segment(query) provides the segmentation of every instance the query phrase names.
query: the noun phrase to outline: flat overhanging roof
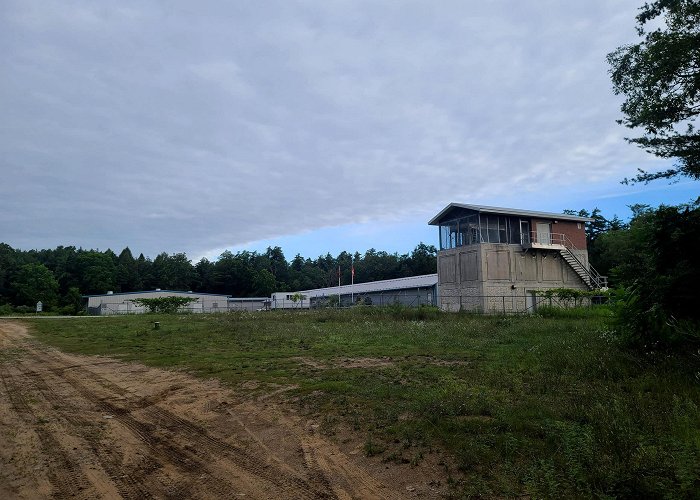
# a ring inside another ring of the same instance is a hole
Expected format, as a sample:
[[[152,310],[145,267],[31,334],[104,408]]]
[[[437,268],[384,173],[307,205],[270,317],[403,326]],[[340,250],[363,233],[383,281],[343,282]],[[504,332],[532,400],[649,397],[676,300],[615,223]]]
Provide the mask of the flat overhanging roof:
[[[566,220],[578,222],[590,222],[595,220],[591,218],[572,215],[528,210],[467,204],[455,203],[451,203],[428,222],[429,225],[439,225],[451,209],[458,208],[472,210],[479,213],[488,214],[507,215],[527,217],[539,217],[545,219]]]
[[[193,296],[217,296],[227,298],[231,295],[199,292],[185,291],[168,290],[164,289],[159,289],[157,290],[148,290],[129,292],[118,292],[101,294],[87,295],[82,295],[81,298],[100,297],[108,297],[115,296],[130,295],[154,293],[160,293],[177,294]]]
[[[413,288],[428,288],[437,285],[438,280],[438,276],[435,272],[434,274],[423,275],[360,283],[293,292],[274,292],[276,293],[287,294],[300,293],[307,299],[319,297],[325,297],[333,295],[349,295],[353,293],[357,295],[375,292],[392,291],[398,291]]]

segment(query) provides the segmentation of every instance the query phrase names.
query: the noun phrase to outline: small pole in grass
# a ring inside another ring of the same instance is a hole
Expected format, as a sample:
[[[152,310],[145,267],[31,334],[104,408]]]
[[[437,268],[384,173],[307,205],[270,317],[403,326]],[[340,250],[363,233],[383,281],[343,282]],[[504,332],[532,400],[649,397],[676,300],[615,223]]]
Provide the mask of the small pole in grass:
[[[156,321],[155,323],[154,321],[154,329],[156,330],[160,329],[160,322]]]

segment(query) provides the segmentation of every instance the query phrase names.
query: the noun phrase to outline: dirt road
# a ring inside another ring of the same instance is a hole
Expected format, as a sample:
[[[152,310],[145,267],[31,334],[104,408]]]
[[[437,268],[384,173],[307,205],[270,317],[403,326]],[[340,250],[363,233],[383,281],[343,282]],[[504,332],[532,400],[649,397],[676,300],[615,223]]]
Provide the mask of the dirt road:
[[[427,486],[429,480],[420,470],[392,468],[341,447],[317,433],[318,426],[276,403],[273,396],[244,401],[215,381],[204,381],[180,372],[156,369],[103,357],[68,355],[35,341],[22,324],[0,321],[0,498],[355,498],[435,497],[439,492]]]

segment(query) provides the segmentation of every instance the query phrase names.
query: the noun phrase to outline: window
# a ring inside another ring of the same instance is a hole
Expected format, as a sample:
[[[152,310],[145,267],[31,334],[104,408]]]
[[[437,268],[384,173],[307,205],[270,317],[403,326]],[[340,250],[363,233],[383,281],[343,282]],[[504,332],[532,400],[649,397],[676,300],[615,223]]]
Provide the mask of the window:
[[[513,243],[521,243],[521,230],[529,237],[529,222],[506,216],[498,215],[482,215],[474,214],[444,223],[439,226],[440,236],[440,249],[443,250],[486,242],[506,244]],[[528,225],[522,228],[522,223]]]
[[[508,238],[507,225],[508,219],[505,217],[499,217],[498,219],[499,243],[508,243]]]
[[[508,219],[504,216],[489,215],[482,217],[482,229],[485,225],[487,237],[487,241],[491,243],[508,243]]]

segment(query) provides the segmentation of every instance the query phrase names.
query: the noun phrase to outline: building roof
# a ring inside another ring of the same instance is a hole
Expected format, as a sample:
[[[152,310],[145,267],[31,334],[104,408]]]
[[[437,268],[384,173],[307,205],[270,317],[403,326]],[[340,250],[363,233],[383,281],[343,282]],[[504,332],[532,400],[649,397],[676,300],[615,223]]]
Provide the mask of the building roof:
[[[83,295],[82,298],[97,297],[105,297],[114,296],[129,295],[151,293],[170,293],[203,296],[201,295],[212,296],[229,297],[229,295],[223,294],[205,293],[201,292],[183,291],[170,290],[162,289],[156,290],[149,290],[130,292],[121,292],[100,294],[90,295]]]
[[[294,292],[275,292],[278,293],[299,293],[303,295],[307,298],[337,295],[361,294],[366,293],[408,289],[415,288],[428,288],[436,285],[438,281],[437,274],[425,275],[410,277],[361,283],[357,283],[353,285],[346,285]]]
[[[476,211],[480,213],[489,214],[509,215],[531,217],[539,217],[547,219],[566,220],[581,222],[590,222],[595,220],[591,218],[572,215],[528,210],[497,207],[456,203],[451,203],[429,221],[428,225],[438,225],[443,221],[443,217],[454,208],[459,208]]]
[[[230,296],[232,297],[228,297],[227,301],[230,302],[260,302],[265,301],[271,299],[268,297],[234,297]]]

